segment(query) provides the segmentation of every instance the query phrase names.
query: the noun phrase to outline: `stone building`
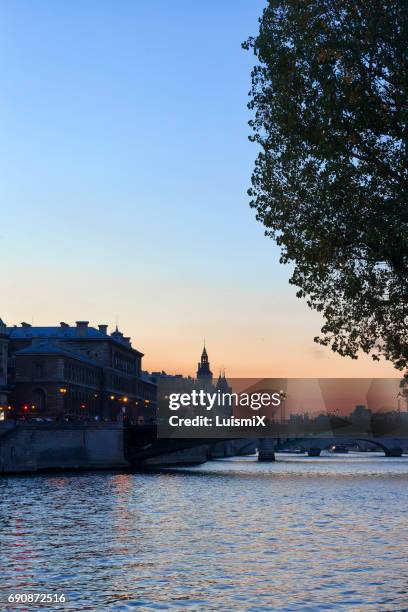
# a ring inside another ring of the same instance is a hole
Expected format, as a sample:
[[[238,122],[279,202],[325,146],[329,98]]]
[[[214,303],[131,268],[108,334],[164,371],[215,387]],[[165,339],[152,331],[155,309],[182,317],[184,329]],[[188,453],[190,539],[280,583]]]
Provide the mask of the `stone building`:
[[[150,421],[154,419],[156,406],[156,384],[142,372],[142,361],[143,353],[132,347],[130,338],[125,336],[117,329],[109,335],[107,325],[99,325],[97,330],[86,321],[78,321],[74,327],[63,322],[57,327],[34,327],[26,323],[12,327],[0,326],[0,350],[9,357],[1,362],[6,371],[6,378],[0,373],[0,405],[7,405],[7,411],[10,416],[65,418],[76,420],[98,419],[115,420],[121,418],[134,422]]]
[[[4,416],[4,412],[8,405],[8,396],[9,392],[8,383],[8,338],[6,326],[0,317],[0,418]]]

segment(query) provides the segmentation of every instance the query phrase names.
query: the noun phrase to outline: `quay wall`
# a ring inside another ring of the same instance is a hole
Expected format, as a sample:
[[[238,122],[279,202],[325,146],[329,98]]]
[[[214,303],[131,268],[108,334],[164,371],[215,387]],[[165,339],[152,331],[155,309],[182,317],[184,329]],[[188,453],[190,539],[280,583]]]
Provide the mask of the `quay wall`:
[[[130,468],[133,464],[126,459],[126,453],[122,423],[92,423],[88,424],[72,423],[25,423],[6,421],[0,423],[0,473],[36,472],[42,470],[101,469],[113,469]],[[204,463],[209,459],[208,446],[195,447],[168,453],[152,458],[138,461],[133,466],[143,467],[194,465]]]
[[[218,442],[166,453],[133,463],[127,460],[122,423],[38,423],[6,421],[0,423],[0,473],[36,472],[40,470],[99,469],[117,469],[134,467],[175,466],[202,464],[208,460],[254,452],[253,441],[241,440]]]
[[[192,448],[180,450],[175,452],[167,453],[144,460],[142,465],[153,467],[179,467],[203,464],[209,459],[208,452],[208,445],[201,445]]]
[[[67,423],[33,423],[15,424],[11,422],[0,423],[0,473],[33,472],[40,470],[55,469],[102,469],[128,467],[129,463],[125,460],[123,438],[123,430],[120,423],[71,424]]]
[[[191,448],[170,453],[166,453],[156,457],[144,460],[143,465],[150,466],[172,467],[203,464],[208,461],[236,456],[251,455],[256,452],[256,440],[238,439],[226,441],[214,442],[209,440],[208,444],[198,446]]]

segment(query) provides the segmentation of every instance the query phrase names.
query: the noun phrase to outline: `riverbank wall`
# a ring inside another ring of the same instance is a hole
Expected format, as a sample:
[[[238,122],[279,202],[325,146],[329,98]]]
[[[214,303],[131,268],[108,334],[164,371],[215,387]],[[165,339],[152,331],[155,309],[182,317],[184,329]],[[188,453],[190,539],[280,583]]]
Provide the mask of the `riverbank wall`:
[[[75,423],[15,423],[6,421],[0,424],[0,473],[31,472],[53,469],[102,469],[128,467],[129,465],[125,458],[123,440],[123,429],[121,423],[96,423],[91,425]]]
[[[243,454],[248,447],[248,441],[231,441],[211,443],[167,453],[134,463],[128,460],[123,424],[119,422],[105,423],[101,422],[85,423],[49,423],[4,421],[0,423],[0,474],[43,471],[48,470],[95,469],[120,469],[136,467],[169,467],[202,464],[209,460]]]

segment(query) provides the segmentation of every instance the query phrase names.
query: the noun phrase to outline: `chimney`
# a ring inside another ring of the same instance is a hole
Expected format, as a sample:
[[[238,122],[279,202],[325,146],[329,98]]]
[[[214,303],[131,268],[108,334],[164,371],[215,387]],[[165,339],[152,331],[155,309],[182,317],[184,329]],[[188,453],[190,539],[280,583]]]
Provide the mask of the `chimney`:
[[[105,336],[107,333],[108,325],[104,324],[99,324],[98,327],[100,332],[104,334]]]
[[[80,337],[86,337],[87,335],[87,330],[89,322],[87,321],[77,321],[76,324],[77,331],[77,335]]]

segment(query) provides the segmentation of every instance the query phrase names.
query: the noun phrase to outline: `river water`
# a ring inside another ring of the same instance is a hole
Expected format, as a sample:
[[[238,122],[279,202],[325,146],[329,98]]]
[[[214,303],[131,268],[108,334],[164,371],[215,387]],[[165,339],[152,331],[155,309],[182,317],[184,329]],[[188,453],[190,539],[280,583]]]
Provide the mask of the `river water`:
[[[257,463],[255,457],[216,461],[194,468],[144,474],[99,472],[0,477],[1,510],[0,533],[1,609],[92,610],[265,610],[284,611],[350,610],[408,610],[408,457],[391,459],[375,454],[353,454],[315,458],[279,455],[277,463]],[[7,604],[7,594],[12,593],[64,593],[68,602],[44,606]]]

